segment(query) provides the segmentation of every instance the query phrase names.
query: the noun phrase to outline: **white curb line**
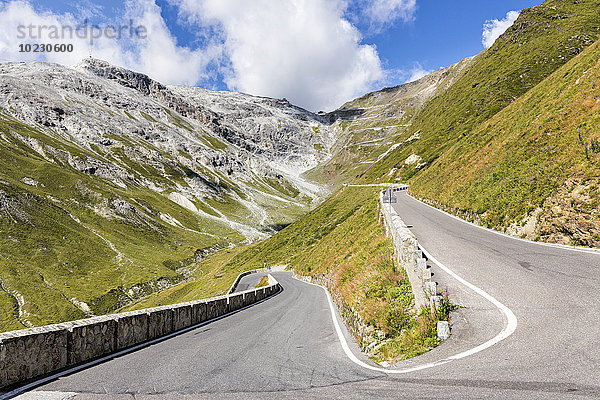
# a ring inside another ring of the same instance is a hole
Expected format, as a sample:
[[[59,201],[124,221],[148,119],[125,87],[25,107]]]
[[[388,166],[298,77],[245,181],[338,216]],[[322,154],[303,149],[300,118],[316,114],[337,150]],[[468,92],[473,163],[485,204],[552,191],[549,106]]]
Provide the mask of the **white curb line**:
[[[440,262],[432,256],[426,250],[419,246],[428,259],[435,263],[444,271],[461,283],[495,305],[498,309],[506,318],[506,326],[495,337],[473,348],[440,360],[403,369],[388,369],[376,367],[368,364],[358,359],[350,349],[339,324],[333,302],[328,290],[324,287],[316,284],[310,283],[323,289],[327,296],[333,322],[335,328],[344,352],[350,360],[362,367],[375,371],[382,372],[388,374],[401,374],[408,373],[430,368],[448,363],[452,361],[467,357],[486,349],[503,340],[510,336],[516,330],[517,324],[517,319],[513,312],[507,307],[482,289],[465,280]]]

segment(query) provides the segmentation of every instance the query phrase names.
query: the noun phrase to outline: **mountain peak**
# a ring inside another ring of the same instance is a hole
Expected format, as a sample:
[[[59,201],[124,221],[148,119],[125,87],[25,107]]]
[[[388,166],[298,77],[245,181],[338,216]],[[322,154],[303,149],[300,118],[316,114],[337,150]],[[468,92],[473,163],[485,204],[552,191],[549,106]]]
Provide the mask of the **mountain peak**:
[[[164,90],[166,87],[143,73],[135,72],[122,67],[116,66],[106,61],[91,57],[87,57],[74,67],[77,70],[86,71],[103,78],[116,81],[122,85],[139,91],[147,95],[156,90]]]

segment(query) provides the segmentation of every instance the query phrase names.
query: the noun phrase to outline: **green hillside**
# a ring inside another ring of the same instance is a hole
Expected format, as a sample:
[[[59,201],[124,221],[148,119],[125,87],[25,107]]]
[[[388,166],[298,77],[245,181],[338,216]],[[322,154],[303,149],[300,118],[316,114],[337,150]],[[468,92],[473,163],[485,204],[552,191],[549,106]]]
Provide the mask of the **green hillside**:
[[[0,126],[0,167],[2,171],[0,183],[0,330],[9,330],[85,317],[88,313],[101,314],[111,311],[136,298],[189,278],[195,261],[219,247],[227,246],[231,240],[240,242],[245,239],[226,224],[204,218],[178,205],[153,190],[133,185],[126,189],[69,168],[57,155],[35,153],[20,140],[15,139],[15,134],[50,146],[58,151],[67,151],[74,156],[86,156],[83,150],[58,139],[54,139],[8,117],[3,117]],[[178,228],[161,220],[160,213],[176,216],[182,226]],[[198,231],[201,226],[210,226],[210,232]]]
[[[291,158],[299,163],[304,155],[308,166],[329,152],[322,143],[330,143],[328,127],[310,112],[269,99],[234,93],[220,93],[198,88],[167,87],[147,77],[90,57],[74,68],[43,62],[0,64],[0,282],[0,331],[47,324],[115,311],[153,293],[202,275],[196,263],[218,250],[262,240],[304,214],[326,194],[324,188],[297,178],[298,171],[281,171],[267,164]],[[216,276],[207,285],[230,285],[230,276]],[[155,88],[151,97],[144,89],[148,84]]]
[[[470,133],[468,140],[459,141],[413,181],[413,191],[463,212],[474,211],[482,223],[494,227],[508,228],[512,222],[537,210],[540,219],[537,230],[521,232],[532,238],[557,241],[560,236],[546,219],[559,212],[564,213],[564,220],[589,234],[583,235],[568,226],[556,227],[578,244],[600,246],[600,215],[598,211],[600,166],[600,148],[594,145],[594,139],[600,137],[600,85],[600,42],[596,42],[582,54],[571,61],[518,100]],[[560,206],[560,211],[549,209],[553,206]]]
[[[567,89],[583,72],[594,64],[597,45],[585,54],[577,56],[600,37],[600,1],[585,1],[548,0],[539,6],[524,10],[513,26],[504,33],[491,48],[481,53],[460,79],[444,92],[430,100],[405,136],[418,132],[420,138],[400,147],[368,171],[359,181],[364,182],[397,180],[410,183],[412,192],[419,197],[430,199],[443,207],[456,208],[456,212],[490,226],[505,229],[512,225],[511,232],[553,241],[595,244],[596,228],[588,224],[587,233],[577,235],[569,229],[542,227],[558,223],[557,217],[538,210],[539,218],[546,218],[544,223],[532,230],[533,221],[526,220],[527,214],[543,206],[545,200],[555,194],[572,174],[574,181],[569,187],[574,187],[586,177],[598,176],[593,158],[586,167],[580,165],[581,151],[575,144],[576,133],[579,125],[587,129],[583,134],[588,142],[595,133],[592,126],[594,110],[582,109],[579,114],[568,110],[581,107],[576,101],[591,101],[595,93],[587,93],[583,84]],[[528,223],[528,227],[523,230],[518,226]],[[537,129],[548,130],[541,136]],[[547,82],[537,86],[554,72]],[[562,66],[575,57],[568,66]],[[526,97],[514,103],[527,92]]]
[[[292,264],[296,270],[308,273],[325,273],[352,257],[365,260],[375,256],[368,251],[373,247],[378,251],[389,247],[389,243],[381,243],[380,248],[372,240],[374,236],[381,235],[382,228],[372,229],[377,221],[377,188],[359,188],[349,187],[335,194],[314,210],[302,217],[267,240],[246,247],[226,251],[231,257],[213,257],[200,264],[201,269],[211,269],[218,264],[214,274],[230,274],[233,278],[241,270],[261,268],[265,265],[282,265]],[[196,281],[182,284],[156,295],[136,306],[136,308],[167,304],[173,301],[188,301],[207,293],[203,291],[207,282]]]
[[[324,163],[305,173],[308,178],[325,183],[337,188],[343,183],[351,181],[384,156],[402,141],[410,141],[405,134],[410,128],[429,98],[446,90],[466,71],[476,57],[470,57],[448,67],[441,69],[415,81],[369,93],[346,103],[339,109],[329,114],[330,118],[336,119],[332,126],[338,137],[333,156]]]
[[[202,212],[193,212],[144,185],[122,185],[107,179],[99,179],[71,167],[64,154],[85,159],[93,152],[19,122],[2,113],[0,124],[0,242],[0,330],[16,329],[113,311],[138,300],[135,308],[171,303],[223,293],[240,271],[269,264],[290,264],[308,274],[334,271],[344,298],[384,332],[394,330],[388,313],[392,304],[403,304],[396,291],[402,284],[401,272],[377,258],[390,245],[376,221],[376,189],[345,188],[268,240],[241,248],[227,249],[204,261],[213,251],[247,240],[238,228],[215,217],[222,213],[236,221],[245,221],[256,199],[265,203],[264,209],[282,221],[300,215],[306,208],[276,204],[272,198],[295,199],[300,193],[285,181],[266,177],[247,183],[261,188],[262,198],[226,195],[194,205]],[[360,175],[356,182],[408,182],[414,195],[471,220],[530,239],[590,246],[600,246],[600,87],[600,0],[549,0],[525,11],[490,49],[414,83],[367,94],[331,114],[339,137],[332,159],[305,174],[313,180],[337,186]],[[162,174],[134,163],[129,167],[160,181]],[[186,182],[185,170],[168,170],[169,182]],[[375,298],[366,295],[381,277],[384,283]],[[127,154],[114,153],[114,157],[128,165]],[[388,356],[392,358],[408,352],[395,349]]]
[[[515,24],[489,49],[466,61],[447,80],[436,83],[435,91],[421,109],[407,107],[411,97],[399,98],[390,90],[369,94],[349,103],[340,112],[353,114],[352,118],[342,120],[347,147],[369,143],[382,127],[380,154],[394,141],[398,148],[373,165],[357,182],[409,181],[412,192],[438,206],[489,226],[534,239],[597,246],[600,240],[599,189],[600,143],[595,139],[600,136],[600,41],[600,1],[550,1],[540,6],[525,10]],[[333,195],[316,209],[265,241],[213,257],[199,265],[213,274],[234,276],[236,271],[272,264],[291,264],[304,274],[333,273],[344,300],[356,308],[367,321],[393,337],[395,316],[403,315],[400,307],[405,307],[402,273],[380,261],[390,245],[376,221],[377,188],[346,187]],[[197,281],[185,283],[148,298],[135,307],[141,307],[187,300],[204,293],[207,282],[205,276]],[[348,164],[362,153],[357,147],[353,151],[347,150],[319,171],[329,173],[334,179],[345,178],[361,169]],[[395,359],[420,353],[433,344],[411,337],[422,346],[414,353],[394,339],[375,357]],[[377,153],[372,149],[363,151],[368,159]],[[402,119],[389,121],[394,112]]]
[[[203,271],[195,281],[187,282],[151,296],[129,309],[137,309],[191,300],[226,290],[224,286],[216,286],[212,280],[215,276],[229,276],[232,282],[238,271],[260,268],[264,265],[284,265],[291,264],[296,272],[306,275],[331,273],[338,293],[342,295],[345,303],[358,313],[364,322],[372,328],[372,339],[381,344],[367,353],[376,360],[396,361],[422,354],[437,345],[436,324],[439,319],[448,319],[448,303],[444,300],[445,310],[433,316],[429,309],[413,310],[414,298],[409,281],[402,267],[394,261],[392,244],[379,221],[378,200],[379,187],[346,187],[334,194],[318,207],[267,240],[251,245],[223,252],[199,264],[199,271]]]

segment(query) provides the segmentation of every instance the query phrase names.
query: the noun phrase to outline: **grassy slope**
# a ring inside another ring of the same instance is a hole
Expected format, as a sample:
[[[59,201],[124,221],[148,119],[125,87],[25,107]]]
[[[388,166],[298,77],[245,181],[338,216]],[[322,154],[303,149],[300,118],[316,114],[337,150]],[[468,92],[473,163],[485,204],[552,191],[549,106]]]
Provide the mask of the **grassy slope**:
[[[128,311],[189,301],[226,294],[237,276],[242,270],[230,267],[229,262],[245,249],[255,245],[249,245],[221,251],[196,265],[193,280],[172,287],[149,296],[136,303],[126,307],[123,311]],[[243,270],[255,269],[249,267]]]
[[[0,278],[2,282],[0,293],[0,330],[24,328],[27,324],[40,325],[83,317],[85,313],[75,306],[71,299],[86,302],[96,314],[115,310],[126,297],[123,289],[164,278],[165,282],[177,282],[185,277],[187,267],[190,259],[196,256],[196,251],[216,245],[225,245],[219,237],[226,236],[231,239],[241,241],[242,237],[227,226],[200,217],[177,205],[156,192],[133,185],[123,189],[104,181],[73,170],[56,159],[48,161],[11,136],[10,131],[45,142],[58,149],[64,149],[82,157],[87,156],[81,150],[42,134],[9,118],[0,125],[0,166],[2,170],[0,188],[5,197],[0,207]],[[120,215],[123,219],[101,217],[89,208],[121,198],[148,216],[135,222],[139,215]],[[159,211],[175,216],[186,227],[196,230],[209,229],[216,237],[170,226],[158,218]],[[20,180],[26,177],[36,180],[39,186],[27,185]],[[147,285],[141,285],[141,291],[156,290]],[[20,307],[17,300],[21,295],[25,303]]]
[[[303,194],[284,177],[248,176],[236,182],[218,169],[192,162],[191,156],[181,153],[187,160],[182,160],[139,136],[120,135],[108,125],[102,135],[110,144],[102,146],[91,144],[89,149],[65,138],[66,133],[55,128],[39,126],[35,128],[14,119],[9,107],[0,111],[0,282],[0,330],[16,329],[31,325],[40,325],[82,317],[90,313],[80,302],[86,303],[94,314],[111,312],[149,293],[194,277],[195,262],[217,248],[226,248],[271,233],[302,215],[312,206],[312,198]],[[158,131],[167,132],[177,126],[214,149],[225,150],[226,144],[165,107],[164,113],[138,110],[122,111],[125,119],[138,121],[142,131],[150,124]],[[191,181],[200,182],[215,190],[208,190],[202,198],[192,200],[196,207],[208,215],[196,214],[166,198],[168,192],[194,190]],[[103,178],[106,167],[79,172],[71,165],[89,158],[100,160],[126,173],[115,182]],[[65,97],[65,107],[80,110],[98,108],[104,112],[116,114],[90,98],[71,93]],[[214,283],[218,288],[230,276],[204,280],[209,289]],[[151,182],[162,189],[162,195],[138,182]],[[30,179],[39,182],[37,186],[26,184]],[[145,150],[136,153],[133,148]]]
[[[435,72],[417,81],[366,94],[343,105],[340,109],[333,112],[339,119],[332,125],[338,136],[333,158],[304,174],[310,179],[323,182],[337,188],[343,183],[350,182],[363,172],[392,146],[408,138],[409,128],[429,97],[442,92],[461,76],[466,68],[472,63],[473,58],[467,58],[458,63]]]
[[[230,278],[226,282],[230,283],[239,271],[262,267],[264,263],[272,265],[292,264],[296,272],[307,275],[332,272],[337,289],[347,303],[358,312],[365,322],[385,335],[383,340],[374,332],[373,337],[382,344],[371,356],[378,360],[396,360],[410,357],[423,353],[437,344],[435,336],[435,320],[428,310],[422,311],[417,319],[411,309],[415,301],[409,283],[402,269],[393,262],[391,242],[378,222],[378,188],[346,187],[332,196],[314,210],[267,240],[248,246],[223,252],[199,264],[199,280],[182,284],[151,296],[130,309],[136,309],[179,302],[224,293],[228,287],[222,279],[218,285],[208,286],[215,276]]]
[[[583,137],[587,142],[593,136],[600,136],[598,128],[600,121],[600,85],[600,42],[596,42],[583,53],[561,68],[525,95],[485,123],[475,128],[469,135],[469,139],[458,142],[415,180],[412,187],[415,192],[420,193],[463,211],[472,210],[480,215],[484,224],[503,227],[508,225],[517,218],[542,206],[546,198],[556,192],[557,188],[569,178],[581,181],[600,176],[600,156],[589,150],[587,159],[584,147],[577,141],[578,130],[582,132]],[[593,196],[599,197],[596,190]]]
[[[588,162],[573,141],[574,128],[595,129],[597,109],[594,81],[583,79],[579,85],[589,85],[589,93],[572,84],[588,66],[597,82],[595,48],[581,56],[581,65],[573,63],[537,88],[498,115],[499,111],[531,89],[598,37],[600,24],[599,1],[552,0],[524,12],[518,21],[492,48],[483,53],[455,84],[432,100],[403,134],[405,138],[419,131],[422,138],[401,147],[367,173],[363,181],[387,180],[390,169],[397,168],[396,179],[410,179],[415,192],[432,196],[464,210],[486,211],[491,224],[505,221],[536,206],[559,185],[566,173],[586,173],[588,167],[598,168],[596,157]],[[161,276],[176,278],[181,273],[171,267],[193,256],[196,249],[214,245],[219,239],[174,228],[155,219],[161,234],[119,221],[103,219],[80,204],[91,201],[74,188],[79,182],[108,198],[118,196],[143,202],[151,210],[167,210],[190,229],[208,225],[206,221],[144,188],[119,189],[30,155],[17,142],[2,142],[3,190],[13,197],[29,199],[31,223],[17,227],[8,219],[2,221],[3,240],[0,267],[4,290],[0,292],[0,329],[24,327],[17,316],[19,306],[12,290],[24,294],[26,318],[36,325],[79,317],[84,314],[68,300],[73,297],[94,305],[99,312],[116,307],[118,294],[106,295],[110,288],[129,286]],[[383,257],[390,244],[376,220],[376,189],[346,188],[269,240],[250,246],[224,251],[197,266],[193,272],[194,281],[181,284],[141,301],[135,308],[172,303],[223,293],[239,272],[269,264],[293,264],[298,271],[310,274],[333,271],[341,294],[374,326],[391,336],[402,330],[403,322],[394,317],[407,309],[402,273]],[[432,346],[430,328],[408,324],[418,338],[409,347],[395,339],[382,347],[379,357],[400,358],[421,352]],[[113,248],[85,227],[74,222],[66,210],[107,239],[131,261],[119,265]],[[404,159],[415,152],[427,163],[422,169],[404,165]],[[35,188],[19,182],[24,175],[47,185]],[[571,162],[568,170],[559,169],[551,162],[557,159]],[[236,237],[234,233],[221,226],[214,232],[221,236]],[[456,188],[445,187],[446,178],[456,184]],[[46,196],[60,194],[56,203]],[[466,167],[465,159],[478,161]],[[365,139],[360,133],[354,139]],[[527,183],[519,187],[519,179]]]
[[[422,170],[426,169],[446,150],[460,140],[466,140],[474,127],[485,121],[539,83],[600,36],[599,0],[590,0],[577,2],[562,0],[549,0],[538,6],[524,10],[513,26],[504,33],[491,48],[484,51],[470,67],[467,72],[447,90],[429,101],[426,107],[415,119],[409,133],[420,131],[421,139],[399,149],[365,175],[364,180],[380,179],[394,167],[400,168],[396,176],[400,179],[418,178],[420,172],[411,167],[403,167],[404,160],[412,153],[419,154],[427,164]],[[562,19],[556,16],[567,17]]]
[[[581,128],[586,140],[596,132],[599,120],[598,85],[600,79],[598,43],[570,62],[580,51],[598,37],[600,24],[599,1],[552,1],[525,11],[517,22],[493,47],[477,57],[455,84],[438,94],[415,119],[412,127],[401,134],[404,139],[419,131],[421,139],[408,143],[379,163],[364,177],[362,181],[387,180],[390,169],[397,168],[396,179],[410,179],[413,190],[464,211],[484,213],[484,221],[493,225],[504,224],[537,207],[569,176],[598,177],[599,155],[589,153],[587,159],[582,146],[575,141],[575,133]],[[292,264],[297,271],[306,274],[333,272],[335,281],[346,302],[359,311],[364,320],[388,335],[389,339],[374,356],[378,359],[399,359],[425,351],[433,345],[427,324],[419,326],[401,319],[408,304],[405,278],[385,256],[391,247],[376,220],[376,189],[348,187],[335,194],[315,210],[264,242],[223,253],[201,264],[202,275],[198,281],[182,284],[148,299],[137,307],[171,303],[223,292],[227,286],[206,288],[207,278],[218,276],[234,277],[238,271],[270,264]],[[427,163],[420,170],[404,164],[404,159],[415,152]],[[363,140],[364,128],[355,123],[354,140]],[[345,168],[340,155],[338,170]]]
[[[240,271],[261,268],[266,264],[272,265],[291,264],[300,272],[315,273],[326,273],[342,260],[352,257],[363,259],[369,254],[366,249],[371,241],[373,235],[363,235],[364,220],[360,220],[355,211],[362,208],[365,213],[369,210],[371,218],[375,218],[376,204],[376,188],[347,188],[339,194],[332,196],[317,208],[285,228],[269,239],[255,244],[222,252],[199,264],[197,280],[182,284],[155,295],[138,304],[136,308],[166,304],[224,293],[229,285],[223,284],[207,288],[207,281],[203,278],[213,276],[229,276],[230,284]],[[357,242],[351,246],[346,244],[356,238]],[[347,197],[342,194],[350,192],[354,196]],[[339,252],[340,247],[346,250]],[[352,215],[353,220],[348,221]]]
[[[396,179],[410,179],[414,190],[433,194],[444,200],[455,199],[456,205],[466,210],[488,211],[489,218],[501,219],[507,208],[514,215],[529,210],[555,188],[561,172],[552,162],[560,152],[562,161],[569,159],[574,169],[585,168],[584,156],[574,143],[572,134],[560,134],[562,130],[572,131],[576,125],[592,126],[596,103],[592,104],[595,74],[588,70],[591,79],[578,83],[590,86],[588,92],[573,86],[573,82],[595,63],[593,48],[554,75],[558,80],[552,83],[552,78],[535,87],[598,37],[600,22],[599,1],[552,1],[525,11],[515,25],[491,48],[476,58],[453,85],[444,88],[427,105],[403,134],[404,139],[419,131],[421,138],[403,146],[369,171],[362,181],[386,181],[391,168],[397,168]],[[296,270],[308,274],[333,272],[340,291],[348,303],[357,308],[366,321],[389,334],[403,324],[393,315],[404,315],[394,307],[406,307],[406,301],[397,292],[403,285],[402,276],[383,258],[390,245],[375,220],[376,189],[345,188],[309,214],[266,241],[222,255],[201,265],[211,273],[235,275],[239,270],[254,268],[269,264],[293,264]],[[203,289],[206,281],[185,283],[149,299],[141,307],[191,299],[198,294],[217,294]],[[383,345],[376,357],[395,359],[422,352],[432,344],[421,340],[422,347],[414,353],[396,338]],[[427,163],[422,169],[404,165],[404,159],[415,152]],[[586,117],[577,121],[566,118],[565,111]],[[357,123],[355,136],[360,139],[365,131]],[[534,88],[531,92],[495,117],[497,113]],[[520,176],[526,184],[522,187],[515,184]],[[524,193],[531,197],[523,204]],[[445,185],[446,178],[456,186]],[[523,128],[534,125],[529,132]]]
[[[372,168],[360,181],[388,181],[392,179],[410,182],[414,193],[421,197],[452,204],[469,214],[482,213],[493,207],[482,219],[493,226],[501,227],[522,218],[526,212],[540,205],[564,180],[564,171],[553,167],[538,166],[537,162],[546,162],[551,154],[561,160],[570,157],[569,151],[558,150],[555,145],[563,141],[530,140],[526,138],[520,142],[512,142],[509,147],[504,148],[505,143],[498,140],[491,142],[491,138],[497,134],[494,127],[482,137],[482,125],[500,111],[533,88],[600,37],[600,1],[549,0],[538,6],[524,10],[513,26],[497,40],[493,46],[480,54],[464,75],[447,90],[432,99],[418,116],[407,134],[419,132],[421,138],[399,148]],[[482,149],[477,146],[487,146],[484,151],[497,153],[486,158],[482,166],[474,166],[469,157]],[[505,114],[504,131],[520,114],[516,112],[511,115]],[[407,165],[404,161],[412,154],[421,156],[421,162]],[[537,101],[542,104],[551,98],[544,96],[543,90],[552,90],[544,86],[538,93]],[[511,127],[512,136],[516,134],[515,127],[523,128],[526,117]],[[553,113],[562,113],[561,108],[547,110],[546,120]],[[464,189],[472,186],[472,190],[465,195]],[[501,133],[497,137],[508,137]]]
[[[260,280],[255,286],[255,288],[258,288],[268,286],[269,282],[269,280],[268,276],[263,276]]]

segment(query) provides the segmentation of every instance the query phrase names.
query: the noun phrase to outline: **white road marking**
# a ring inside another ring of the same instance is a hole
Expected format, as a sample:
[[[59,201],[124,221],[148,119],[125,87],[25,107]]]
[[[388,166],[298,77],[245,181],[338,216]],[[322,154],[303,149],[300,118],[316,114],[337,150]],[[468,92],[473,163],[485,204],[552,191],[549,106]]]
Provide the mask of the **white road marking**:
[[[482,289],[465,280],[440,262],[420,246],[424,254],[441,269],[458,281],[496,306],[506,319],[506,326],[495,337],[473,348],[440,360],[411,367],[402,369],[386,369],[370,365],[358,359],[349,347],[338,321],[334,305],[331,297],[328,291],[325,287],[311,283],[308,283],[322,288],[325,292],[327,296],[333,322],[336,331],[343,349],[349,359],[360,366],[371,370],[389,374],[401,374],[408,373],[430,368],[448,363],[452,361],[467,357],[486,349],[503,340],[510,336],[517,329],[517,319],[513,312],[507,307]]]

